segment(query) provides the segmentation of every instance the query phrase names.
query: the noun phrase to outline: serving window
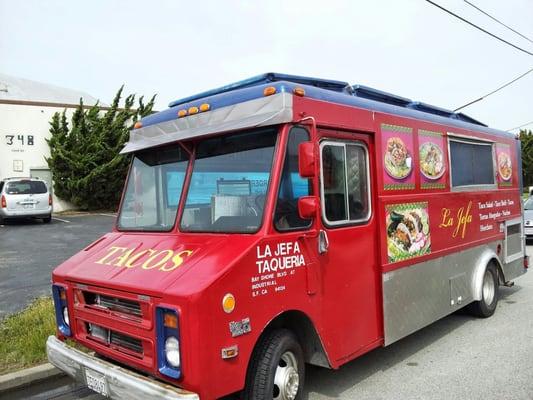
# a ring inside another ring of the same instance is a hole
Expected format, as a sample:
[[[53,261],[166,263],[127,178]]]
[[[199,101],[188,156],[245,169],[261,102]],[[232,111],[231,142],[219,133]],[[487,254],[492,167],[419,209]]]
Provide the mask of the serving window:
[[[468,139],[449,138],[450,169],[451,179],[451,185],[453,189],[458,190],[465,188],[469,190],[476,189],[482,190],[496,188],[494,158],[494,145],[490,142],[485,142]]]

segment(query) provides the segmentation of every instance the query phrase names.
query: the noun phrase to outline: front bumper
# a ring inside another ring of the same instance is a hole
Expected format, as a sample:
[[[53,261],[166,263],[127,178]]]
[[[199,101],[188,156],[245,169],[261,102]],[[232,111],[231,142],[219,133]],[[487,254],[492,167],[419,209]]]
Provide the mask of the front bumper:
[[[56,338],[55,336],[50,336],[47,341],[46,347],[49,362],[72,377],[77,381],[86,382],[86,369],[94,371],[104,376],[107,385],[108,397],[115,399],[130,399],[135,400],[156,399],[179,400],[199,400],[199,396],[195,393],[186,391],[154,380],[151,380],[141,375],[77,350]]]

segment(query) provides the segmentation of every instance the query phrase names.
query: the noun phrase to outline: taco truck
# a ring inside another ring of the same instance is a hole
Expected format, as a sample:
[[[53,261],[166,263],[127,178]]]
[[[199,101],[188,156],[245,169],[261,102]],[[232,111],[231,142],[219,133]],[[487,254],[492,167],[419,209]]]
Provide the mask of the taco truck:
[[[293,399],[301,397],[306,363],[334,369],[377,347],[386,346],[463,307],[480,317],[491,317],[497,306],[499,285],[509,285],[527,270],[522,216],[520,143],[513,134],[492,129],[468,116],[367,87],[331,80],[269,73],[171,103],[168,109],[146,117],[136,123],[123,152],[133,156],[114,229],[53,270],[53,291],[58,335],[48,337],[47,350],[50,362],[94,390],[111,398],[212,399],[240,392],[244,399]],[[65,340],[69,338],[93,352],[81,352]]]

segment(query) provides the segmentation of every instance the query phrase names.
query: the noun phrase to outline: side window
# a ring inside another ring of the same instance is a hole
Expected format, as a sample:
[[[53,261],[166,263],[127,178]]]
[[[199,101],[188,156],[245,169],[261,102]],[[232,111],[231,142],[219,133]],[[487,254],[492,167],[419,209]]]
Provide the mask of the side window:
[[[321,165],[323,205],[322,210],[325,221],[331,225],[336,225],[360,222],[367,220],[370,215],[370,207],[367,163],[368,164],[366,148],[359,144],[334,142],[326,142],[321,145]]]
[[[309,133],[304,128],[298,127],[294,127],[290,131],[279,190],[274,219],[274,223],[277,230],[292,230],[310,227],[312,221],[300,218],[298,211],[298,198],[309,195],[311,191],[311,179],[303,178],[299,175],[298,166],[298,148],[299,144],[309,140]]]
[[[492,143],[450,139],[449,141],[450,149],[450,164],[452,183],[453,187],[480,185],[495,185],[495,176],[493,158],[493,147]]]

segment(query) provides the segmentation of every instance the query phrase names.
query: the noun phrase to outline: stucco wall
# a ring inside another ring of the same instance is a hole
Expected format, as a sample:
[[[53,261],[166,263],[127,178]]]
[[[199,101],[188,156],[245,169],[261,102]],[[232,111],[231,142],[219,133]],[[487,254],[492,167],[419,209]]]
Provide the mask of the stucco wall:
[[[0,104],[0,179],[7,177],[30,176],[32,168],[41,170],[33,173],[41,178],[45,178],[43,169],[48,170],[45,158],[49,156],[49,147],[45,140],[50,136],[49,129],[49,122],[55,112],[62,112],[66,108],[49,106],[36,106],[9,104]],[[75,208],[73,205],[54,196],[54,211],[57,212]],[[74,112],[74,108],[67,108],[67,118]],[[20,171],[16,169],[21,166]],[[39,176],[40,171],[43,176]]]

